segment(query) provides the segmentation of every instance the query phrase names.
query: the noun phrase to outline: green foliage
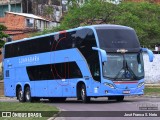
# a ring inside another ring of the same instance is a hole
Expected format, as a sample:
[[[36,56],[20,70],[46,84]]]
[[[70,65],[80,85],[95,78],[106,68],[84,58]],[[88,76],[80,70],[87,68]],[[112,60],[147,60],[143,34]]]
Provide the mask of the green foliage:
[[[83,5],[79,5],[77,1],[78,0],[69,0],[68,5],[69,5],[69,9],[68,11],[61,22],[60,26],[51,30],[44,30],[44,31],[33,35],[39,35],[53,32],[57,31],[64,30],[81,26],[96,24],[117,24],[122,25],[129,26],[135,29],[140,41],[141,45],[145,46],[146,47],[153,48],[156,44],[160,44],[160,15],[160,5],[152,3],[146,2],[138,2],[140,3],[132,2],[121,2],[123,3],[117,5],[110,3],[106,2],[106,0],[86,0],[86,1]]]
[[[157,87],[145,87],[144,91],[145,95],[159,96],[160,96],[160,87],[159,86]]]
[[[47,6],[46,8],[45,6],[44,13],[46,15],[52,15],[53,13],[53,7],[51,6]]]
[[[7,29],[5,26],[0,24],[0,49],[4,44],[5,42],[1,39],[6,38],[9,36],[3,32],[3,31]]]
[[[5,120],[48,120],[49,118],[49,116],[53,116],[57,114],[59,110],[56,107],[41,103],[24,103],[8,102],[0,102],[0,111],[19,111],[17,112],[21,111],[24,112],[22,111],[26,112],[28,111],[30,113],[34,113],[42,111],[42,117],[28,117],[30,118],[16,117],[14,119],[14,117],[2,119]],[[2,120],[1,117],[0,120]]]
[[[117,24],[129,26],[134,28],[136,31],[140,40],[142,46],[143,45],[146,47],[154,47],[154,45],[160,43],[160,33],[159,35],[160,29],[160,6],[156,4],[145,2],[136,3],[132,2],[122,2],[121,4],[117,5],[109,3],[104,0],[91,0],[87,2],[82,6],[78,7],[71,7],[61,23],[59,30],[68,29],[76,27],[85,25],[100,24],[105,24],[103,23],[110,24]]]

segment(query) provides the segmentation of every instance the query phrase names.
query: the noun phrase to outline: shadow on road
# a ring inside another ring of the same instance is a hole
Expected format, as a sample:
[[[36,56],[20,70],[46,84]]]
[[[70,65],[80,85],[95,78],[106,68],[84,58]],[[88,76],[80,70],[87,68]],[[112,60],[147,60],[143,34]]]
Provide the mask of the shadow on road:
[[[115,101],[117,100],[108,100],[108,98],[92,98],[90,102],[86,104],[110,104],[114,103],[112,104],[117,103],[124,103],[128,102],[126,103],[137,102],[142,102],[151,101],[150,98],[146,98],[142,97],[132,98],[133,97],[129,98],[125,98],[123,101],[119,102]],[[52,101],[54,102],[51,102],[47,99],[42,99],[38,102],[45,103],[52,103],[56,104],[60,103],[64,104],[62,103],[67,104],[67,103],[72,104],[85,104],[80,100],[75,99],[77,98],[67,98],[67,100],[63,102],[55,101],[57,102]],[[6,98],[2,98],[1,97],[0,102],[17,102],[19,101],[13,98],[8,98],[4,97]]]
[[[131,102],[135,102],[148,101],[148,99],[147,98],[139,99],[133,98],[135,99],[127,99],[120,102],[119,102],[115,100],[101,99],[94,99],[92,100],[88,103],[85,104],[111,104],[114,103],[112,104],[117,103],[122,103],[129,102],[127,103]],[[45,103],[49,103],[60,104],[58,103],[64,104],[62,103],[67,104],[67,103],[72,104],[84,104],[81,100],[71,99],[67,99],[66,101],[62,102],[57,102],[59,101],[55,102],[51,102],[47,100],[41,100],[41,102]]]

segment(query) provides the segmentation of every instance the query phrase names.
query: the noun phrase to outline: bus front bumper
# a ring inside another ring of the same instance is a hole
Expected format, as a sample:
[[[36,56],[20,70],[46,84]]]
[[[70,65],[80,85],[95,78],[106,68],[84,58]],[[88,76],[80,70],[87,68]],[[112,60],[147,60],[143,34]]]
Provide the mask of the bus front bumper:
[[[114,88],[104,87],[100,89],[94,89],[92,93],[92,94],[89,95],[88,93],[88,96],[97,96],[95,97],[101,96],[105,96],[103,97],[107,96],[105,97],[110,96],[130,96],[139,95],[143,95],[144,93],[144,86],[139,87],[141,88],[136,87],[134,88]]]

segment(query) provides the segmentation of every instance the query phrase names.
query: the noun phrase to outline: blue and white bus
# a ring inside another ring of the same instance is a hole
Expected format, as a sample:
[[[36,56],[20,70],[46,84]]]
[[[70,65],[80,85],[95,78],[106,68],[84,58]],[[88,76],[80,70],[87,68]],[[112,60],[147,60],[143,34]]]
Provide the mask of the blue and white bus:
[[[124,100],[124,96],[137,95],[144,95],[144,66],[142,52],[147,52],[149,56],[149,60],[153,62],[153,53],[149,49],[141,48],[140,44],[134,29],[126,26],[103,24],[105,25],[96,25],[80,27],[73,29],[44,35],[6,43],[4,47],[4,58],[3,62],[4,70],[4,88],[5,96],[12,97],[16,97],[21,102],[30,102],[44,98],[54,101],[65,101],[66,98],[73,97],[83,101],[84,103],[89,102],[91,97],[106,97],[120,101]]]

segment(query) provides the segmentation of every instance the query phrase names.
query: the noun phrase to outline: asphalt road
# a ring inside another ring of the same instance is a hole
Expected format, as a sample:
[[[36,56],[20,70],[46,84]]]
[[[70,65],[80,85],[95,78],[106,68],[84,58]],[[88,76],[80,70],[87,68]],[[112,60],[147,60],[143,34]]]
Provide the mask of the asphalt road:
[[[68,112],[69,116],[73,116],[71,117],[57,117],[56,120],[160,120],[160,117],[135,117],[136,113],[135,115],[135,111],[139,113],[139,114],[143,113],[144,110],[140,110],[141,108],[141,107],[145,109],[147,108],[152,109],[153,106],[155,108],[159,110],[145,110],[144,115],[146,112],[147,116],[149,113],[153,113],[152,116],[154,113],[155,111],[160,113],[160,98],[154,98],[144,97],[140,96],[142,97],[126,97],[123,102],[117,102],[113,100],[111,101],[110,99],[110,101],[106,98],[104,98],[92,99],[91,103],[85,104],[80,101],[78,101],[75,99],[67,99],[65,103],[49,103],[47,104],[55,106],[59,108],[60,108],[61,111],[71,111],[73,112]],[[124,116],[125,112],[123,112],[123,111],[127,111],[127,113],[131,113],[134,117],[117,117],[123,115]],[[111,115],[113,117],[107,117],[107,114]],[[123,113],[119,112],[117,113],[116,111],[122,111],[122,112]],[[75,117],[76,115],[80,117]],[[77,112],[77,111],[81,111],[82,112]],[[89,117],[85,117],[88,115]],[[91,117],[92,115],[95,117]],[[102,113],[102,114],[99,113],[103,112]],[[106,112],[109,111],[108,113]],[[121,115],[118,115],[119,114]],[[97,117],[98,116],[100,117]]]
[[[133,114],[143,114],[143,111],[145,111],[144,114],[147,113],[148,116],[150,112],[151,113],[153,114],[158,112],[159,116],[160,114],[160,98],[156,97],[147,97],[140,96],[136,97],[125,97],[124,101],[122,102],[117,102],[113,100],[108,100],[108,98],[96,98],[98,99],[93,98],[90,100],[93,100],[89,103],[85,104],[80,101],[77,101],[77,100],[73,98],[69,98],[63,103],[49,103],[47,100],[41,101],[52,106],[56,106],[57,107],[62,111],[64,112],[61,112],[68,115],[72,117],[57,117],[53,119],[56,120],[160,120],[160,117],[136,117]],[[9,102],[19,102],[15,99],[12,99],[8,98],[2,99],[1,97],[0,102],[8,101]],[[157,109],[159,110],[140,110],[141,107],[146,108],[152,108]],[[135,117],[121,117],[119,116],[124,116],[125,113],[130,114]],[[121,112],[116,112],[118,111],[123,111]],[[109,117],[107,116],[110,115]]]

